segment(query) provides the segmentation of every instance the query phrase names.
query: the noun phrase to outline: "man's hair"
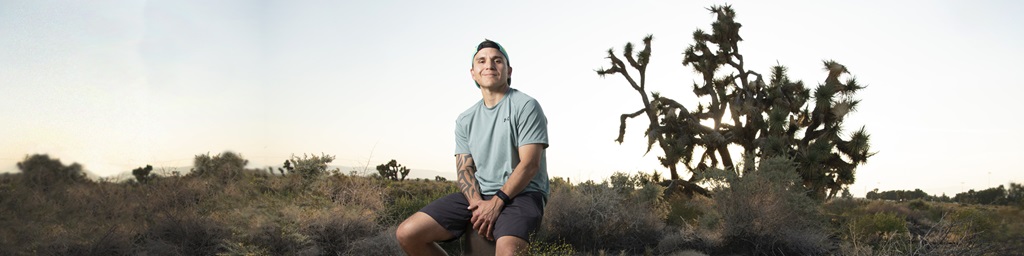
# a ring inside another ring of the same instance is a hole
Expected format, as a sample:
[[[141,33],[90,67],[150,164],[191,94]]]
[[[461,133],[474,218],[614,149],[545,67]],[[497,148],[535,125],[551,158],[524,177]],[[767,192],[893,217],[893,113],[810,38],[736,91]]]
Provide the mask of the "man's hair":
[[[479,43],[474,54],[474,58],[476,54],[481,50],[487,48],[494,48],[498,50],[504,56],[506,65],[509,67],[511,67],[509,58],[507,53],[501,45],[496,42],[492,41],[486,38],[483,42]],[[507,80],[508,85],[511,86],[511,76]],[[479,89],[480,86],[474,80],[474,82]],[[472,63],[475,63],[475,58],[473,61]]]

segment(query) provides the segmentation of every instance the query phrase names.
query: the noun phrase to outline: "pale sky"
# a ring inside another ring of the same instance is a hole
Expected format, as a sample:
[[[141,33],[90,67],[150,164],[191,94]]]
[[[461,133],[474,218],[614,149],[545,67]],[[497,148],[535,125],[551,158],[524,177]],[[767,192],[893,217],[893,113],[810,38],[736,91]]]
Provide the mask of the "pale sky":
[[[620,76],[598,77],[593,70],[608,66],[604,51],[654,35],[652,60],[648,70],[648,87],[693,108],[698,103],[690,89],[697,76],[680,62],[695,28],[708,29],[714,17],[704,9],[719,1],[507,1],[493,7],[477,1],[248,1],[140,0],[104,1],[0,0],[0,171],[16,171],[15,163],[28,154],[46,153],[67,163],[77,162],[99,176],[116,175],[147,164],[159,167],[188,166],[195,154],[235,151],[250,159],[253,169],[279,164],[293,154],[324,153],[337,156],[336,165],[376,165],[394,159],[411,168],[453,173],[454,122],[457,115],[481,98],[469,75],[470,59],[477,43],[486,38],[499,42],[509,51],[515,87],[539,100],[550,122],[549,175],[601,181],[615,172],[659,171],[657,148],[645,157],[644,120],[630,121],[624,144],[615,144],[619,115],[641,108],[640,99]],[[872,189],[921,189],[933,195],[1024,182],[1024,168],[1017,163],[1024,154],[1024,123],[1016,97],[1024,93],[1024,84],[1015,78],[1024,57],[1024,4],[1012,1],[825,1],[774,3],[731,1],[737,15],[747,68],[765,74],[777,62],[789,67],[791,77],[813,87],[824,80],[821,61],[829,58],[844,64],[867,88],[858,95],[863,104],[845,123],[849,132],[865,124],[878,154],[858,169],[852,192],[859,196]]]

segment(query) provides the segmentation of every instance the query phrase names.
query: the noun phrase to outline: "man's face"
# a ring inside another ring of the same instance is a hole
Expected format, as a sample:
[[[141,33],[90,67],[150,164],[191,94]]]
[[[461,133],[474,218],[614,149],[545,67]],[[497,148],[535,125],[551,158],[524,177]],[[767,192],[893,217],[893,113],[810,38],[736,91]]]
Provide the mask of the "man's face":
[[[483,88],[499,88],[502,86],[507,86],[507,82],[511,74],[512,70],[504,56],[498,49],[492,48],[484,48],[477,52],[474,58],[471,73],[474,80]]]

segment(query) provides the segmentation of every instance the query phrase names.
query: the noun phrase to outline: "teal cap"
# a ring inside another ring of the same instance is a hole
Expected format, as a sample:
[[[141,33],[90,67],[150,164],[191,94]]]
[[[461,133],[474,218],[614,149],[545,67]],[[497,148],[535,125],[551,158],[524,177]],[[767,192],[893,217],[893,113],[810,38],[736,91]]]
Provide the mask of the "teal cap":
[[[511,66],[509,57],[505,49],[501,45],[496,42],[492,41],[488,39],[486,39],[478,45],[474,53],[473,57],[481,50],[487,48],[493,48],[497,49],[501,52],[505,59],[507,66]],[[511,76],[507,81],[508,85],[511,85]],[[480,86],[475,80],[474,83],[479,88]],[[475,60],[471,60],[471,63],[473,63]]]

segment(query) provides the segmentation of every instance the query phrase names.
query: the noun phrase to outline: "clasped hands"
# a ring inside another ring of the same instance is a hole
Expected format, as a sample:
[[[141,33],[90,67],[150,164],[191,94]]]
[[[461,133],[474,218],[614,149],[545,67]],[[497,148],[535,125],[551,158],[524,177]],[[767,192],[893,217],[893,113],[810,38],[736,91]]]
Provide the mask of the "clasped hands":
[[[473,228],[479,234],[489,241],[494,241],[493,234],[494,226],[495,222],[504,206],[504,202],[495,196],[488,200],[478,200],[469,204],[468,210],[472,211],[471,223],[473,224]]]

